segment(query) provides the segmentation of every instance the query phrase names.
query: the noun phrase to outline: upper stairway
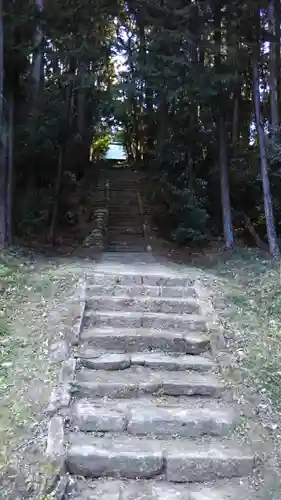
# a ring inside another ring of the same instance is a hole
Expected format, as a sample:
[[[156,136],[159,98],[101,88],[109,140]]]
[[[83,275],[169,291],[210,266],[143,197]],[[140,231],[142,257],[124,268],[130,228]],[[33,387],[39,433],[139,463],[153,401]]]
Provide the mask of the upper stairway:
[[[143,216],[141,212],[139,186],[139,179],[138,174],[129,168],[112,168],[106,172],[109,190],[108,211],[107,244],[106,250],[109,252],[145,252],[144,223]]]

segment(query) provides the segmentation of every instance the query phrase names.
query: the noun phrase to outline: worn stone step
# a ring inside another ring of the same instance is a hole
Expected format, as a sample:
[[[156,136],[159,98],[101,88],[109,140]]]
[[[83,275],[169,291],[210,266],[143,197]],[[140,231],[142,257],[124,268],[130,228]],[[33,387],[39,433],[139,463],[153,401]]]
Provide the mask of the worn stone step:
[[[140,312],[144,311],[153,312],[183,314],[200,314],[200,307],[198,301],[194,299],[177,298],[177,299],[162,297],[155,298],[141,296],[132,298],[129,298],[125,296],[120,296],[116,297],[112,296],[92,296],[87,299],[87,308],[98,311],[123,311],[121,312],[129,311]]]
[[[206,319],[200,315],[192,314],[176,314],[150,312],[106,311],[86,311],[84,317],[84,324],[86,327],[93,326],[97,327],[106,326],[110,326],[118,328],[122,327],[145,328],[173,330],[193,332],[195,331],[204,333],[206,330]]]
[[[108,245],[110,246],[114,246],[119,248],[119,251],[123,251],[123,249],[132,249],[136,248],[138,252],[143,251],[144,251],[145,245],[143,238],[137,239],[139,238],[135,238],[134,241],[129,240],[127,236],[123,235],[119,235],[120,239],[116,238],[118,237],[111,238],[109,234],[108,237]]]
[[[187,334],[175,331],[138,328],[123,328],[121,329],[108,327],[83,329],[81,335],[81,342],[100,350],[107,350],[119,352],[133,352],[161,350],[167,352],[174,352],[190,354],[200,354],[210,348],[210,340],[206,335],[194,333]]]
[[[237,416],[235,412],[225,408],[224,410],[210,407],[195,408],[183,406],[173,407],[150,405],[142,406],[139,404],[133,404],[121,407],[92,403],[91,400],[83,399],[77,401],[72,408],[72,424],[81,431],[100,432],[126,432],[132,435],[144,435],[164,436],[173,435],[179,437],[196,438],[204,435],[219,436],[227,436],[233,428],[237,420]]]
[[[120,217],[119,215],[115,218],[109,217],[108,221],[110,230],[114,231],[115,229],[116,233],[118,229],[124,229],[122,230],[133,229],[141,229],[142,227],[142,219],[140,218],[131,218],[133,217],[128,218],[128,213],[126,218],[124,215],[124,218]]]
[[[149,266],[145,264],[141,268],[136,267],[130,271],[125,270],[130,266],[120,266],[111,264],[113,265],[100,266],[100,269],[104,267],[104,272],[97,271],[94,275],[88,278],[88,284],[102,284],[103,286],[114,285],[143,285],[172,287],[187,286],[193,285],[195,280],[187,275],[185,276],[181,274],[174,275],[163,269],[160,274],[153,269],[160,266]]]
[[[109,208],[110,214],[114,215],[116,217],[120,214],[121,217],[125,220],[127,214],[127,218],[131,219],[135,218],[139,218],[141,215],[138,207],[133,207],[134,203],[130,201],[131,202],[126,202],[126,204],[121,204],[116,200],[111,200],[109,204]]]
[[[149,480],[138,480],[100,479],[93,480],[77,478],[71,489],[71,493],[66,500],[266,500],[265,490],[254,485],[249,485],[244,481],[239,479],[223,480],[219,480],[214,484],[205,487],[202,483],[200,485],[172,484],[165,481]]]
[[[111,244],[111,243],[106,247],[108,252],[117,253],[121,251],[124,253],[139,253],[140,251],[144,251],[145,249],[144,245],[140,246],[141,245],[135,246],[129,245]]]
[[[73,392],[80,397],[89,397],[93,398],[106,396],[112,398],[121,398],[138,397],[142,394],[148,393],[151,394],[160,392],[167,395],[178,396],[184,395],[189,396],[197,395],[219,397],[224,389],[223,385],[216,376],[211,374],[205,375],[197,373],[186,373],[170,371],[168,372],[158,372],[141,367],[133,367],[125,371],[108,372],[110,371],[95,371],[84,368],[76,373],[76,377],[73,386]]]
[[[150,297],[166,297],[170,299],[174,298],[196,298],[197,294],[194,287],[173,287],[141,285],[126,286],[126,285],[121,286],[119,285],[109,285],[105,286],[101,285],[88,285],[87,290],[88,296],[98,296],[102,295],[107,296],[114,296],[137,297],[143,296]]]
[[[92,348],[83,348],[78,350],[77,356],[81,365],[88,368],[98,370],[123,370],[128,368],[131,366],[145,366],[153,369],[175,371],[195,370],[196,371],[207,371],[216,368],[216,365],[210,358],[196,355],[182,355],[170,354],[162,352],[121,353],[103,352],[95,350]]]
[[[132,233],[119,230],[120,231],[112,231],[108,230],[107,237],[108,235],[108,241],[115,243],[124,244],[128,244],[132,245],[136,244],[143,243],[143,232],[142,230],[139,234],[135,233],[136,234]]]
[[[135,228],[131,229],[119,227],[115,227],[114,230],[108,229],[107,235],[108,234],[109,241],[118,241],[122,242],[123,240],[128,241],[131,243],[135,241],[135,240],[139,241],[141,240],[142,241],[144,237],[144,232],[142,228]]]
[[[125,245],[130,245],[134,246],[138,244],[144,245],[143,244],[143,231],[139,234],[126,233],[121,231],[116,232],[112,232],[108,229],[107,238],[108,236],[108,241],[114,243],[114,244]]]
[[[167,441],[146,439],[126,436],[114,439],[93,437],[83,433],[76,433],[69,436],[70,445],[66,455],[66,466],[70,473],[94,478],[105,477],[150,478],[162,475],[169,481],[181,483],[188,482],[205,482],[220,478],[227,478],[244,476],[251,473],[255,464],[254,454],[246,448],[238,446],[230,441],[219,441],[215,439],[211,439],[204,442],[195,442],[187,440]]]
[[[138,234],[143,234],[143,228],[141,222],[137,221],[133,222],[135,221],[130,220],[128,223],[128,221],[123,223],[120,221],[114,223],[114,226],[108,226],[108,231],[111,233],[117,233],[125,234],[129,233]]]
[[[145,247],[144,242],[138,243],[137,242],[133,245],[130,243],[122,241],[123,242],[118,242],[109,240],[108,243],[107,250],[108,252],[113,251],[110,249],[114,249],[117,252],[129,252],[134,253],[132,252],[138,253],[145,250]]]

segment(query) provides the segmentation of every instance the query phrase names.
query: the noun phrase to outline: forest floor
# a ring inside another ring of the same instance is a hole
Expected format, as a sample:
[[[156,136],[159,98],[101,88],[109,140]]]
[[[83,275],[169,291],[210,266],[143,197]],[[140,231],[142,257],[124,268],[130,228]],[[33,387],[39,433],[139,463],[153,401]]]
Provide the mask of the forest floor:
[[[56,374],[48,359],[48,342],[53,332],[48,319],[51,312],[72,292],[75,283],[91,263],[84,260],[60,257],[49,259],[35,255],[32,259],[17,253],[0,255],[0,284],[1,288],[0,305],[0,499],[7,500],[27,499],[46,500],[42,494],[48,472],[42,452],[45,446],[47,417],[45,411]],[[280,264],[269,259],[267,255],[243,248],[233,252],[224,252],[218,247],[195,253],[179,250],[168,245],[163,245],[155,252],[185,266],[196,268],[210,290],[215,308],[223,325],[228,349],[234,361],[234,368],[229,375],[229,382],[240,397],[245,397],[245,389],[258,405],[263,425],[273,436],[280,449],[281,431],[281,332],[280,328],[281,298]]]

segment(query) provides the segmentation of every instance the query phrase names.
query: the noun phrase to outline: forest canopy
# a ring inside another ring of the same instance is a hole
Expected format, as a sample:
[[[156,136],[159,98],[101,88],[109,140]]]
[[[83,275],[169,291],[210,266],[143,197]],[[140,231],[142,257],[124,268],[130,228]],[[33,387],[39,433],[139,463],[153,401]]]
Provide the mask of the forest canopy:
[[[281,213],[281,128],[280,2],[276,0],[260,1],[199,1],[167,0],[89,1],[35,0],[24,2],[17,0],[0,0],[0,128],[1,132],[0,167],[0,245],[10,245],[15,237],[36,239],[43,232],[47,240],[54,243],[61,228],[73,224],[72,212],[81,204],[85,184],[93,186],[98,178],[100,154],[91,154],[93,147],[106,147],[106,138],[122,140],[131,163],[145,171],[156,222],[165,235],[181,244],[206,241],[223,235],[226,248],[232,248],[240,236],[247,237],[249,242],[268,248],[272,256],[278,256]]]

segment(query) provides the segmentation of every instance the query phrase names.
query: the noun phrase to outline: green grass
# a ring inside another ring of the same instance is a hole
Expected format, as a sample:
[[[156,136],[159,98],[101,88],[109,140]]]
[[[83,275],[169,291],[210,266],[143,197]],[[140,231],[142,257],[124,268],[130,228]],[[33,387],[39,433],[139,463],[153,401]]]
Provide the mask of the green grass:
[[[238,355],[245,376],[255,388],[268,394],[276,410],[281,410],[281,293],[280,264],[272,260],[267,256],[256,251],[244,250],[240,250],[221,256],[206,258],[201,262],[201,266],[209,276],[220,300],[218,307],[226,323],[226,327],[230,332],[230,345],[234,353]]]
[[[38,263],[34,267],[18,258],[18,265],[12,266],[0,262],[0,285],[2,292],[0,296],[0,496],[1,500],[9,500],[13,498],[29,498],[33,500],[44,498],[45,485],[50,475],[49,466],[44,457],[44,452],[46,441],[47,418],[45,413],[51,390],[55,383],[57,367],[51,366],[48,357],[48,345],[50,338],[60,330],[60,318],[56,316],[56,329],[50,321],[50,315],[71,290],[76,279],[77,270],[72,268],[69,270],[62,266],[61,272],[54,266]]]

